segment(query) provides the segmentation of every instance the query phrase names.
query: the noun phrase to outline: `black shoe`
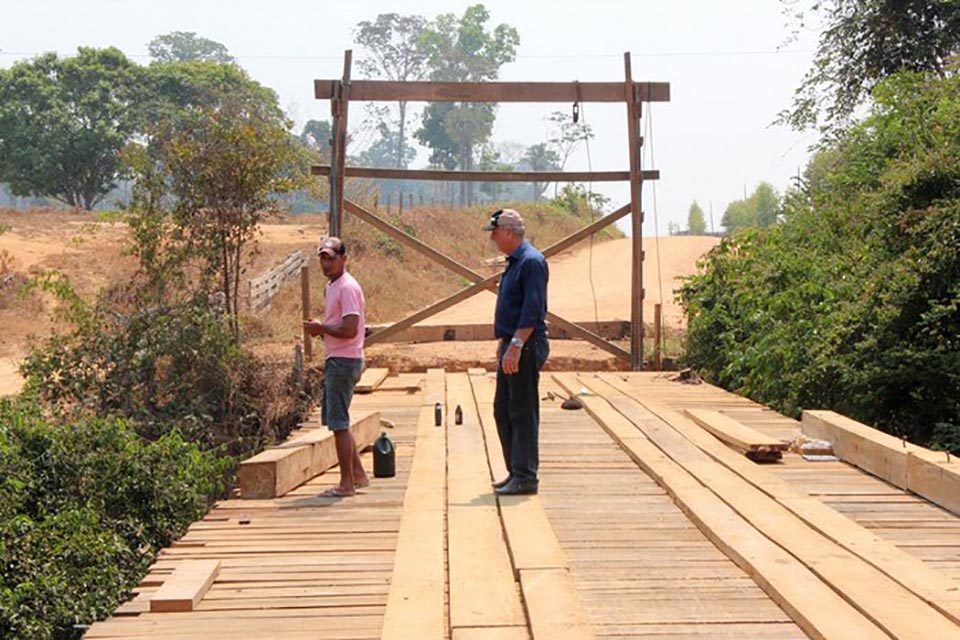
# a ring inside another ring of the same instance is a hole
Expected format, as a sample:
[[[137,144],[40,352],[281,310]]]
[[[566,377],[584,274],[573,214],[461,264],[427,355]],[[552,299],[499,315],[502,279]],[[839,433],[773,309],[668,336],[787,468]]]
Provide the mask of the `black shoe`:
[[[491,483],[491,484],[494,489],[499,489],[507,485],[511,480],[512,476],[508,474],[503,480],[498,481]]]
[[[520,479],[512,478],[507,484],[499,488],[495,489],[495,494],[499,496],[514,495],[534,495],[538,493],[538,480]]]

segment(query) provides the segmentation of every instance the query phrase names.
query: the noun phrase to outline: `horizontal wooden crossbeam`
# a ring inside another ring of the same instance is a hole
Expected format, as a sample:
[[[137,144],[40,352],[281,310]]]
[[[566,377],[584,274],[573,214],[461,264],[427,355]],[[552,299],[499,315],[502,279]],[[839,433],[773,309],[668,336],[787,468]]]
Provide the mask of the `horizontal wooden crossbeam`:
[[[397,101],[434,102],[626,102],[624,83],[620,82],[409,82],[366,80],[355,80],[350,82],[345,93],[349,100],[399,102]],[[670,100],[670,84],[663,82],[634,82],[634,98],[636,102],[666,102]],[[320,99],[332,99],[337,98],[335,88],[339,80],[320,79],[315,81],[315,98]]]
[[[345,167],[346,177],[361,178],[419,180],[493,182],[601,182],[630,181],[630,171],[582,172],[542,171],[513,172],[477,171],[415,170],[361,167]],[[318,165],[311,168],[312,174],[319,176],[329,176],[332,168],[327,165]],[[659,180],[659,170],[641,171],[640,180]]]

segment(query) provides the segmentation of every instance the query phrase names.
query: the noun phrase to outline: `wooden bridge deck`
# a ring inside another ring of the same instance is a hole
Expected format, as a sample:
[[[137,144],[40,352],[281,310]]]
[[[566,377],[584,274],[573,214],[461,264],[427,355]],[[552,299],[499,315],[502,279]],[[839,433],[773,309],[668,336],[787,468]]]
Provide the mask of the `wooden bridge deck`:
[[[376,480],[358,496],[341,500],[317,497],[336,482],[336,472],[324,474],[277,500],[222,500],[178,542],[163,551],[132,599],[88,631],[86,638],[292,638],[449,638],[453,640],[603,638],[681,639],[686,638],[960,638],[960,518],[841,462],[812,463],[788,453],[780,463],[760,467],[789,488],[847,515],[839,525],[859,523],[887,553],[876,563],[823,546],[823,558],[809,558],[806,548],[791,546],[822,532],[755,514],[725,491],[746,492],[665,427],[678,420],[668,412],[692,408],[714,408],[765,434],[785,438],[797,432],[799,423],[708,385],[680,385],[655,374],[543,374],[541,391],[566,396],[558,381],[590,388],[588,410],[562,411],[558,398],[541,402],[541,491],[538,497],[495,499],[488,482],[504,473],[492,419],[493,378],[475,371],[469,374],[402,374],[371,394],[354,397],[356,410],[376,409],[397,426],[389,432],[397,447],[397,477]],[[150,613],[149,598],[186,559],[220,559],[221,571],[193,612]],[[943,591],[913,594],[909,574],[888,578],[892,565],[929,581],[931,569]],[[445,428],[433,427],[433,403],[442,398],[450,418]],[[464,424],[452,424],[455,405],[464,411]],[[422,382],[418,393],[403,390],[413,381]],[[687,477],[671,464],[695,470]],[[636,421],[623,430],[624,415]],[[650,453],[653,440],[663,453]]]

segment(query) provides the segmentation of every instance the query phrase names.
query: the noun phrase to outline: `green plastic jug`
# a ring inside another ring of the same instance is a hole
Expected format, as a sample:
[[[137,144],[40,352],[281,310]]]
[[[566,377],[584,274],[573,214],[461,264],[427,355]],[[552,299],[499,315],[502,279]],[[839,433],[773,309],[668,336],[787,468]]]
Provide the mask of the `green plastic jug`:
[[[384,431],[376,441],[373,446],[373,462],[374,476],[378,478],[386,478],[395,476],[395,452],[394,445]]]

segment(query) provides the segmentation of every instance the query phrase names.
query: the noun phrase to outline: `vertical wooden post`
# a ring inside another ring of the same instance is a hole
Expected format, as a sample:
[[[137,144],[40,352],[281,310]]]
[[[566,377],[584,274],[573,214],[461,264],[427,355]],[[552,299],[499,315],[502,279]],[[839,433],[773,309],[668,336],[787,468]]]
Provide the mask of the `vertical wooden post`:
[[[349,97],[352,62],[352,50],[346,50],[344,58],[343,80],[334,84],[334,96],[331,101],[332,121],[332,131],[330,187],[329,235],[338,236],[342,235],[344,187],[346,155],[345,149],[346,145]]]
[[[642,247],[642,229],[643,215],[641,201],[640,146],[639,131],[640,106],[637,102],[632,77],[631,58],[629,52],[624,52],[625,74],[625,98],[627,106],[630,174],[632,253],[631,288],[631,368],[635,371],[641,370],[643,363],[643,317],[642,308],[644,296],[642,273],[643,252]]]
[[[662,369],[662,307],[661,303],[656,303],[654,310],[654,362],[653,366],[654,370],[659,371]]]
[[[408,195],[408,209],[412,209],[414,205],[414,196],[411,192]]]
[[[403,193],[401,190],[397,195],[398,195],[398,215],[402,215],[404,206],[404,202]]]
[[[310,290],[309,267],[305,265],[301,267],[301,289],[302,311],[302,319],[305,321],[311,318]],[[312,339],[304,327],[303,332],[303,339],[304,355],[308,361],[312,359]]]

